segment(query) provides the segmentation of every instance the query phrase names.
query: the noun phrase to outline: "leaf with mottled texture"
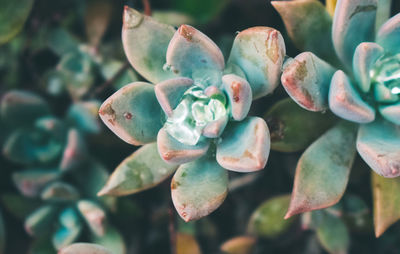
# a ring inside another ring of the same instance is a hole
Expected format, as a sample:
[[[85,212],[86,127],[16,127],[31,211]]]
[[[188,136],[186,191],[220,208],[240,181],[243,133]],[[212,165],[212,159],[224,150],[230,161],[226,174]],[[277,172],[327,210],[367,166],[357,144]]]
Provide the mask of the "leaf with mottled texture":
[[[297,165],[295,178],[291,201],[288,211],[285,217],[288,218],[296,214],[318,209],[326,208],[335,204],[340,200],[346,188],[350,172],[356,153],[356,126],[347,122],[342,122],[329,130],[312,144],[302,155]]]
[[[227,195],[228,187],[228,176],[227,171],[218,164],[213,157],[206,156],[189,163],[183,164],[179,167],[174,176],[171,183],[171,194],[174,205],[180,216],[187,222],[193,220],[199,219],[211,213],[221,205]]]
[[[158,152],[156,143],[148,144],[140,148],[122,162],[115,170],[108,180],[106,184],[98,194],[99,195],[111,195],[118,196],[132,194],[152,187],[160,183],[177,169],[178,165],[168,164],[162,160]]]

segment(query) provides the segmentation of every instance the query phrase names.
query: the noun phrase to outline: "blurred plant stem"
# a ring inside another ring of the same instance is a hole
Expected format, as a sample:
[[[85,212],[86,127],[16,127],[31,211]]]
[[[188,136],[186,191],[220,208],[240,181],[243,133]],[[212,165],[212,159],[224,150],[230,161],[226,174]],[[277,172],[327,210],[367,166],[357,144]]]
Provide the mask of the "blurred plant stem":
[[[151,16],[152,15],[152,11],[150,1],[148,0],[142,0],[144,9],[144,14],[148,16]]]
[[[125,62],[121,67],[115,74],[114,76],[104,82],[93,91],[93,93],[91,93],[90,98],[92,99],[94,98],[101,93],[116,81],[124,72],[124,71],[128,69],[130,65],[129,62]]]

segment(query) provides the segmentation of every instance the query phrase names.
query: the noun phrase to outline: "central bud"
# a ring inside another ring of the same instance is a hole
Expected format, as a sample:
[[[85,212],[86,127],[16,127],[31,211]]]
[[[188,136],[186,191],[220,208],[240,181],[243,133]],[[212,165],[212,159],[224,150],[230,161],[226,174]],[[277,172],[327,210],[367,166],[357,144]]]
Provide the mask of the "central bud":
[[[390,90],[392,94],[400,94],[400,54],[395,55],[384,56],[377,60],[374,66],[370,72],[370,76],[372,80],[385,86]]]
[[[203,92],[203,89],[197,86],[194,86],[187,90],[183,96],[181,101],[173,111],[172,115],[168,117],[164,127],[167,132],[173,137],[180,142],[187,145],[196,145],[200,138],[203,130],[208,123],[218,120],[227,114],[226,105],[226,97],[222,94],[216,94],[209,97]]]

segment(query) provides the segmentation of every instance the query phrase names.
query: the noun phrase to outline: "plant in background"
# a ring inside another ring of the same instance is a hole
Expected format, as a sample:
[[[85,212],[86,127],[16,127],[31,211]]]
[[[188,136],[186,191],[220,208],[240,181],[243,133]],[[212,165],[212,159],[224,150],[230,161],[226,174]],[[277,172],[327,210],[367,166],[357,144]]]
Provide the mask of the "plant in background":
[[[85,222],[91,232],[89,240],[111,246],[115,253],[124,253],[124,243],[118,231],[107,222],[107,214],[109,210],[115,209],[115,198],[98,198],[96,194],[108,178],[108,173],[102,165],[89,155],[85,140],[86,136],[100,133],[100,126],[97,116],[99,103],[92,101],[75,103],[69,109],[64,119],[58,119],[51,114],[49,105],[40,97],[33,93],[20,90],[13,90],[7,92],[2,98],[0,106],[0,114],[2,121],[10,130],[3,145],[3,155],[12,162],[22,165],[23,170],[13,173],[12,178],[15,185],[27,202],[35,203],[35,209],[30,209],[30,213],[25,217],[25,231],[36,239],[30,250],[34,253],[49,250],[59,249],[77,240],[83,231]],[[21,213],[27,214],[29,211],[19,211],[15,203],[22,199],[14,195],[4,194],[2,198],[4,206],[10,209],[15,215]]]
[[[238,34],[233,44],[232,50],[226,66],[221,50],[205,35],[189,25],[183,25],[177,30],[168,25],[162,24],[128,7],[125,7],[122,36],[124,49],[128,59],[137,72],[154,84],[143,82],[135,82],[123,87],[104,102],[99,111],[100,117],[109,128],[124,141],[134,145],[144,145],[119,165],[99,194],[120,195],[131,194],[158,184],[177,169],[171,184],[173,202],[181,217],[186,221],[197,219],[210,213],[220,205],[227,195],[228,177],[226,169],[239,172],[249,172],[264,169],[269,153],[269,132],[265,121],[259,117],[247,117],[252,101],[272,92],[278,84],[285,52],[284,42],[279,32],[269,27],[256,27],[245,30]]]
[[[302,155],[297,165],[296,173],[291,202],[286,217],[300,213],[331,206],[339,201],[345,190],[357,150],[362,159],[375,171],[372,177],[373,181],[375,230],[377,236],[381,235],[389,226],[400,218],[400,211],[395,204],[398,200],[400,175],[400,107],[399,97],[400,91],[400,13],[389,19],[391,1],[361,0],[338,0],[334,9],[334,1],[327,1],[328,10],[319,1],[307,0],[297,1],[277,1],[271,2],[283,19],[289,35],[297,46],[305,51],[286,63],[281,79],[283,86],[294,101],[307,110],[323,112],[329,109],[337,116],[345,120],[329,130],[313,143]]]

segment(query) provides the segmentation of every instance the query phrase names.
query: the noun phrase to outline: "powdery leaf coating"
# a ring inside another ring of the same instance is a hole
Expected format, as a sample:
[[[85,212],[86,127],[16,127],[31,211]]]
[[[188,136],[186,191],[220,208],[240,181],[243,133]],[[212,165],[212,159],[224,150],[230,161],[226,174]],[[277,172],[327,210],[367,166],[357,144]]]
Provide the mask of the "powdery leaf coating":
[[[360,126],[357,139],[357,149],[359,154],[370,167],[378,174],[385,177],[396,177],[400,176],[400,127],[389,122],[380,119],[372,123]]]
[[[375,109],[363,100],[356,89],[354,88],[346,74],[342,71],[338,70],[334,75],[332,79],[329,94],[329,105],[332,112],[342,118],[353,122],[360,123],[366,123],[371,122],[375,120]]]
[[[206,154],[210,145],[210,141],[202,137],[196,145],[187,145],[180,142],[174,138],[163,128],[158,133],[157,142],[158,150],[161,157],[165,162],[173,164],[181,164],[189,162],[197,159],[201,157]]]
[[[387,51],[393,54],[395,54],[400,53],[400,46],[399,48],[400,42],[400,13],[387,20],[383,25],[382,25],[378,32],[376,37],[377,43],[381,45]]]
[[[188,78],[183,78],[179,77],[181,78],[177,78],[166,80],[155,85],[155,93],[158,101],[163,110],[169,118],[172,114],[173,110],[177,107],[181,99],[184,94],[193,84],[193,80]]]
[[[236,37],[234,41],[228,62],[228,65],[234,65],[239,66],[246,76],[246,78],[252,89],[253,99],[257,99],[270,93],[276,88],[279,83],[281,69],[286,52],[284,41],[280,32],[272,28],[266,27],[253,27],[240,32]]]
[[[343,194],[347,185],[349,175],[354,159],[356,151],[355,147],[356,135],[356,128],[353,124],[343,122],[329,130],[312,144],[302,155],[297,165],[295,178],[290,206],[285,218],[301,213],[313,210],[325,208],[333,205],[339,201]]]
[[[281,79],[282,84],[287,92],[291,97],[295,101],[302,107],[311,111],[325,111],[328,107],[328,96],[331,77],[333,76],[335,69],[327,63],[310,52],[305,52],[298,55],[285,66]]]
[[[265,167],[269,155],[270,147],[270,136],[267,124],[265,122],[262,118],[254,117],[249,117],[240,122],[231,122],[222,135],[220,143],[217,146],[216,159],[221,166],[229,170],[240,172],[251,172],[260,170]]]
[[[129,61],[134,68],[138,72],[149,81],[153,83],[156,83],[175,77],[174,73],[163,69],[166,54],[169,43],[175,32],[175,29],[171,26],[160,23],[149,16],[143,15],[137,11],[125,5],[123,20],[122,39],[125,53]]]
[[[351,67],[354,50],[360,42],[373,41],[374,37],[374,32],[377,4],[377,0],[339,0],[337,3],[332,26],[332,41],[337,54],[342,61],[347,67]]]
[[[250,109],[251,104],[252,100],[252,95],[251,88],[248,82],[244,79],[236,75],[232,74],[227,74],[222,77],[223,88],[227,95],[229,103],[230,113],[233,119],[237,121],[243,120],[247,115]]]
[[[213,157],[204,156],[198,160],[181,165],[176,172],[171,183],[171,194],[174,205],[179,214],[186,222],[198,219],[209,214],[219,207],[225,199],[228,189],[228,172],[218,164]]]
[[[225,66],[224,58],[218,46],[213,41],[200,31],[188,25],[181,25],[172,38],[169,44],[166,55],[166,63],[171,69],[173,73],[186,77],[193,77],[194,72],[200,69],[208,69],[222,71]]]
[[[148,144],[140,148],[127,158],[117,167],[109,178],[106,184],[98,194],[99,195],[107,195],[120,196],[132,194],[152,187],[160,183],[170,175],[177,169],[178,165],[168,164],[161,159],[157,149],[156,143]]]
[[[126,142],[135,145],[140,145],[153,142],[156,140],[157,134],[162,126],[162,122],[163,112],[156,98],[153,85],[143,82],[135,82],[125,86],[116,92],[105,101],[104,101],[99,110],[99,114],[103,122],[119,137]]]

